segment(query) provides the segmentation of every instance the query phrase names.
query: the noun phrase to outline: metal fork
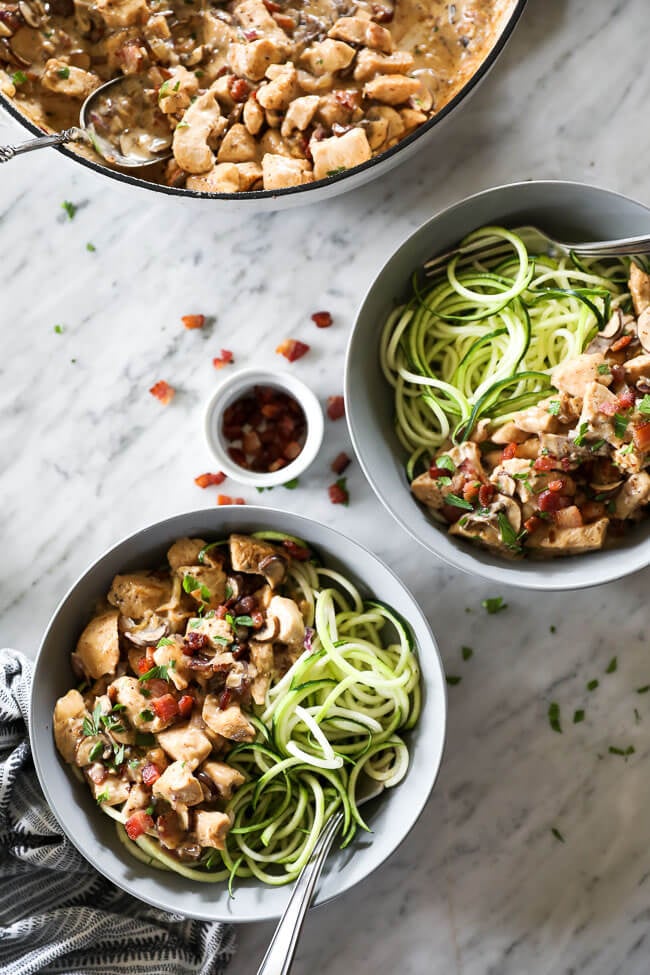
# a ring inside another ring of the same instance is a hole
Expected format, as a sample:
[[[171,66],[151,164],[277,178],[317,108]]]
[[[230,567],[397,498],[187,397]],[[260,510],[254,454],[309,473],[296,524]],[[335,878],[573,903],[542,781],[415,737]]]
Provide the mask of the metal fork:
[[[570,242],[557,240],[534,226],[528,225],[512,229],[512,232],[521,238],[529,250],[543,253],[567,255],[572,252],[579,256],[590,257],[610,257],[645,254],[650,253],[650,235],[646,235],[602,241],[586,242]],[[492,238],[496,244],[490,245],[490,237],[484,237],[463,247],[459,245],[444,253],[437,255],[423,265],[426,275],[430,276],[438,272],[440,268],[452,258],[460,255],[459,265],[472,260],[503,256],[512,251],[512,246],[500,238]]]
[[[307,862],[299,875],[288,903],[277,927],[265,956],[256,975],[288,975],[293,962],[298,940],[307,911],[311,903],[316,885],[327,857],[344,817],[342,812],[337,812],[327,822]],[[357,805],[360,806],[379,795],[383,790],[383,785],[363,775],[359,780]]]

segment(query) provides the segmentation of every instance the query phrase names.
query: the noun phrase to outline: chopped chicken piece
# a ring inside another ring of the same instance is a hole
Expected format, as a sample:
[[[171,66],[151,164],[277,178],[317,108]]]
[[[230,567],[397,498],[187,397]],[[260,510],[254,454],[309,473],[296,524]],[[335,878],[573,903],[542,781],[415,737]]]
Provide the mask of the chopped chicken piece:
[[[355,49],[342,41],[338,41],[327,37],[325,40],[314,44],[307,48],[301,55],[301,61],[314,76],[321,76],[327,73],[338,71],[348,67],[354,58],[355,54]]]
[[[207,606],[211,609],[215,609],[225,601],[226,583],[226,575],[223,569],[217,566],[197,565],[179,566],[177,573],[183,580],[183,587],[197,603]]]
[[[609,389],[597,382],[588,382],[585,388],[582,411],[576,430],[571,432],[574,438],[582,431],[589,441],[603,439],[617,448],[624,441],[616,434],[614,416],[618,409],[618,399]]]
[[[197,538],[189,538],[185,537],[176,541],[170,548],[167,553],[167,557],[171,570],[175,573],[182,566],[199,565],[198,556],[207,543],[203,539]]]
[[[146,0],[95,0],[94,7],[108,28],[123,28],[143,24],[147,21],[150,12]]]
[[[314,163],[314,178],[318,180],[358,166],[370,159],[372,154],[365,132],[360,128],[353,128],[341,136],[323,139],[319,141],[312,138],[310,142],[310,148]]]
[[[439,511],[445,505],[445,497],[442,490],[437,484],[436,479],[432,478],[427,471],[414,479],[411,485],[411,490],[417,500],[434,512]]]
[[[234,632],[229,622],[216,616],[204,616],[190,620],[187,632],[189,634],[193,633],[204,634],[207,636],[211,647],[217,651],[223,651],[234,639]]]
[[[214,166],[214,156],[211,145],[226,129],[227,121],[221,114],[221,108],[212,89],[198,96],[185,112],[181,121],[174,131],[172,146],[174,157],[181,168],[188,173],[193,174],[208,173]]]
[[[90,93],[96,89],[100,83],[96,75],[52,57],[46,63],[41,78],[41,84],[48,90],[60,95],[64,95],[81,100],[86,99]]]
[[[55,743],[61,755],[65,761],[71,763],[75,761],[77,746],[83,735],[83,719],[87,712],[83,698],[79,692],[73,689],[57,700],[55,707],[53,720]]]
[[[265,76],[266,71],[271,64],[281,63],[284,58],[284,52],[281,46],[267,38],[261,38],[248,43],[231,43],[228,52],[228,63],[236,75],[255,81],[261,81]]]
[[[295,130],[304,131],[309,126],[318,108],[320,99],[318,95],[309,95],[297,98],[289,105],[281,126],[281,133],[283,137],[288,138]]]
[[[535,550],[541,555],[547,554],[555,556],[564,555],[573,555],[601,549],[604,543],[609,521],[607,517],[581,527],[572,527],[562,528],[544,525],[532,534],[525,542],[526,547]]]
[[[188,71],[183,65],[177,65],[169,69],[171,77],[166,79],[159,90],[158,101],[160,110],[165,114],[174,114],[185,111],[191,103],[192,97],[198,93],[199,87],[199,81],[194,72]]]
[[[616,498],[614,513],[617,518],[626,519],[635,516],[642,507],[650,503],[650,475],[645,471],[633,474],[626,480]]]
[[[392,106],[406,103],[409,99],[421,93],[422,85],[419,79],[397,74],[378,75],[366,83],[363,90],[366,97]]]
[[[639,473],[646,464],[647,459],[647,455],[639,451],[630,444],[624,444],[613,452],[611,459],[621,472],[627,475]]]
[[[231,821],[228,815],[222,812],[213,810],[200,810],[196,812],[194,824],[194,832],[199,846],[213,848],[221,850],[225,849],[226,838],[231,826]]]
[[[650,383],[650,354],[644,353],[629,359],[624,363],[624,367],[627,381],[633,385],[641,379],[647,379]]]
[[[255,728],[242,713],[239,704],[234,703],[223,709],[219,707],[218,698],[214,695],[208,694],[205,699],[202,714],[203,719],[211,730],[227,739],[239,742],[254,741],[256,736]]]
[[[266,75],[272,79],[257,89],[257,102],[267,111],[284,112],[299,93],[296,70],[293,64],[290,62],[281,66],[272,65],[267,70]]]
[[[509,421],[498,427],[490,437],[491,441],[496,444],[521,443],[527,439],[527,434],[512,421]]]
[[[93,779],[87,776],[86,777],[92,793],[96,801],[101,800],[101,804],[109,806],[113,806],[120,805],[128,799],[129,791],[129,783],[118,775],[114,773],[109,773],[100,783],[96,783]]]
[[[250,640],[250,659],[257,672],[250,690],[254,703],[261,705],[265,703],[267,692],[270,686],[274,669],[274,655],[272,643]]]
[[[244,783],[245,779],[244,775],[236,769],[223,762],[212,760],[207,760],[202,766],[202,770],[207,774],[219,791],[220,797],[226,801],[230,799],[237,788]]]
[[[243,111],[243,122],[249,132],[253,135],[257,135],[264,124],[265,120],[265,113],[258,103],[256,97],[250,96],[245,103]]]
[[[212,744],[203,732],[190,721],[181,724],[177,724],[158,734],[158,742],[161,747],[174,761],[185,762],[189,768],[193,770],[205,760],[212,750]]]
[[[105,675],[114,675],[119,661],[119,643],[118,620],[120,615],[118,610],[110,610],[93,618],[83,631],[77,644],[76,653],[86,674],[90,677],[97,679]]]
[[[354,79],[360,82],[370,81],[376,74],[405,74],[414,68],[414,58],[409,52],[401,50],[387,56],[382,54],[375,50],[363,49],[358,53],[354,71]]]
[[[611,385],[612,377],[610,373],[603,374],[599,373],[599,367],[604,365],[605,360],[603,354],[598,352],[591,354],[586,353],[564,361],[554,368],[551,377],[553,385],[561,391],[573,396],[584,396],[587,383],[598,382],[604,385]]]
[[[178,690],[184,690],[192,678],[192,673],[188,666],[189,658],[183,651],[182,640],[178,639],[171,643],[165,643],[154,650],[153,658],[157,666],[167,666],[168,678]]]
[[[389,30],[370,20],[359,16],[339,18],[327,33],[329,37],[348,42],[355,45],[361,45],[387,53],[391,53],[393,49],[393,43],[392,36]]]
[[[277,190],[289,187],[302,185],[313,181],[313,176],[309,164],[304,160],[266,152],[262,159],[263,186],[265,190]]]
[[[201,192],[216,193],[237,193],[240,188],[240,174],[237,166],[232,163],[222,163],[214,166],[209,172],[200,175],[188,176],[186,183],[188,189]]]
[[[135,572],[127,575],[118,575],[114,577],[107,598],[109,603],[117,608],[123,616],[136,620],[144,618],[147,613],[153,612],[166,603],[171,595],[171,583],[169,579],[160,578],[147,572]]]
[[[186,761],[175,761],[166,768],[160,777],[154,784],[152,790],[153,795],[167,801],[175,809],[179,806],[190,806],[195,805],[203,801],[203,792],[199,780],[195,778],[189,765]]]
[[[630,265],[629,283],[629,287],[632,298],[635,314],[639,317],[643,311],[650,306],[650,276],[637,265],[633,260]]]
[[[558,427],[558,423],[554,415],[548,411],[548,404],[540,403],[514,414],[512,421],[519,430],[530,433],[555,432]]]
[[[249,162],[256,160],[258,149],[256,141],[243,124],[235,123],[225,134],[220,145],[217,156],[219,162]]]
[[[151,708],[151,700],[142,694],[143,683],[131,676],[120,676],[110,685],[114,690],[117,703],[124,706],[122,713],[136,731],[157,733],[168,726],[174,720],[173,717],[167,719],[158,717]]]
[[[249,536],[232,533],[229,538],[229,548],[232,567],[235,572],[250,573],[264,576],[271,587],[279,584],[285,578],[288,562],[286,554],[277,547],[266,541]]]
[[[139,810],[146,810],[150,803],[150,798],[149,794],[140,783],[134,782],[130,788],[126,802],[121,811],[124,820],[128,819],[133,813]]]

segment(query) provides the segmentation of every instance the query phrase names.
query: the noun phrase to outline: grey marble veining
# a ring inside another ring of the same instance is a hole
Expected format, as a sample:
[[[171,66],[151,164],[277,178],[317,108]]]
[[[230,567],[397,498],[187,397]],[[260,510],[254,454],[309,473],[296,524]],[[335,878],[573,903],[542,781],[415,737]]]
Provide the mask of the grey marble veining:
[[[288,335],[311,343],[312,353],[292,368],[324,398],[341,391],[344,348],[356,306],[377,269],[401,239],[437,208],[491,184],[536,177],[584,179],[650,201],[649,24],[647,0],[531,0],[519,27],[489,79],[428,150],[382,180],[325,204],[260,216],[164,199],[105,181],[51,152],[24,157],[0,169],[0,412],[0,483],[3,555],[0,567],[0,639],[31,654],[56,603],[81,570],[111,542],[148,522],[186,508],[213,505],[215,492],[196,489],[192,477],[213,467],[201,431],[201,407],[219,379],[210,358],[231,347],[239,365],[264,362]],[[648,827],[650,696],[635,693],[650,681],[646,596],[650,572],[588,593],[547,595],[492,591],[486,583],[449,571],[414,545],[381,509],[355,466],[349,471],[350,508],[331,507],[326,494],[329,461],[349,443],[343,423],[328,425],[323,453],[297,491],[245,496],[262,504],[297,508],[368,543],[397,569],[424,605],[439,640],[447,671],[463,678],[450,692],[448,745],[439,784],[420,822],[387,866],[367,883],[308,917],[295,975],[647,975],[650,915],[650,831]],[[253,975],[271,932],[270,924],[243,929],[232,975]],[[146,391],[162,377],[180,390],[173,404],[164,410]],[[204,332],[185,332],[178,319],[193,311],[215,318]],[[308,319],[320,307],[332,311],[336,325],[320,333]],[[487,617],[480,600],[501,593],[509,609]],[[546,716],[550,701],[560,704],[563,734],[552,731]],[[3,115],[0,140],[17,141],[24,132]],[[60,207],[65,198],[80,206],[72,222]],[[627,760],[608,750],[635,746]],[[461,645],[474,648],[472,660],[462,662]],[[613,655],[619,659],[616,673],[604,673]],[[586,711],[584,723],[572,724],[577,709]],[[585,684],[596,677],[601,686],[589,693]]]

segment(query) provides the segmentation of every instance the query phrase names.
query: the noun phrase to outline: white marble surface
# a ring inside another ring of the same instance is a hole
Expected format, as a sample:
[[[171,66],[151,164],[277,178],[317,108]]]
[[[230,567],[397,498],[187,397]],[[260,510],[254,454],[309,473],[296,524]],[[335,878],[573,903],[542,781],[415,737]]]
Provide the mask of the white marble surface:
[[[210,360],[223,346],[233,349],[239,364],[263,362],[287,334],[307,340],[314,351],[293,368],[323,396],[341,391],[343,351],[356,304],[377,268],[399,240],[436,208],[491,184],[529,177],[569,177],[606,185],[650,202],[649,50],[648,0],[531,0],[518,30],[489,80],[428,151],[382,181],[322,205],[258,217],[137,195],[47,152],[16,161],[0,170],[1,461],[3,559],[0,564],[1,640],[32,654],[53,607],[74,578],[105,546],[149,521],[189,507],[214,504],[214,492],[200,492],[192,478],[212,466],[201,433],[201,407],[218,380]],[[350,469],[351,506],[332,508],[326,497],[328,461],[348,442],[343,423],[329,426],[322,458],[297,491],[247,496],[264,504],[294,507],[354,535],[389,559],[420,598],[432,621],[449,673],[462,674],[462,683],[450,689],[449,743],[437,790],[417,827],[385,869],[349,895],[309,916],[295,974],[348,975],[547,975],[646,975],[650,922],[650,832],[647,813],[650,698],[634,691],[650,681],[646,600],[649,572],[596,591],[549,596],[507,591],[508,610],[489,618],[479,606],[491,587],[438,566],[408,540],[379,507],[357,468]],[[244,929],[232,975],[253,975],[272,928],[265,925]],[[173,404],[164,410],[146,391],[160,377],[181,390]],[[187,312],[203,312],[217,319],[209,330],[188,334],[178,320]],[[331,310],[337,323],[329,332],[317,332],[308,316],[320,307]],[[545,714],[551,699],[561,704],[564,734],[551,731]],[[3,116],[0,127],[3,142],[21,138],[19,127]],[[608,747],[635,745],[629,760],[608,753]],[[65,198],[80,206],[72,222],[60,208]],[[586,707],[585,723],[572,725],[573,710]],[[459,657],[463,643],[476,649],[466,664]],[[617,673],[603,674],[613,655],[619,656]],[[584,684],[596,676],[601,686],[589,695]]]

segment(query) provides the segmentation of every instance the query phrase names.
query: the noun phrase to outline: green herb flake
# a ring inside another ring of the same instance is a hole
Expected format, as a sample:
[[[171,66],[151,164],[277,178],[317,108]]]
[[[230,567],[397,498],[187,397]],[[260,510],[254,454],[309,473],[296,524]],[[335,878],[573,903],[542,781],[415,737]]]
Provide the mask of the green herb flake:
[[[236,626],[251,627],[254,625],[254,621],[250,615],[243,615],[235,617],[234,622]]]
[[[169,664],[155,665],[146,672],[138,677],[139,682],[143,682],[152,679],[161,679],[166,681],[169,680],[169,669],[173,669],[175,662],[174,660]],[[151,718],[144,720],[153,720]]]
[[[481,604],[488,614],[493,615],[503,611],[508,608],[508,604],[504,602],[503,597],[499,596],[497,597],[490,597],[482,600]]]
[[[615,655],[610,661],[606,669],[605,673],[610,674],[616,672],[618,664],[617,663],[617,658]]]
[[[98,805],[100,805],[108,801],[110,797],[108,790],[105,790],[97,795],[96,801]]]
[[[116,767],[122,765],[125,759],[125,745],[120,743],[119,747],[114,748],[114,756],[113,760]]]
[[[562,729],[560,719],[560,708],[558,702],[551,702],[548,709],[548,718],[551,729],[558,733],[562,733]]]
[[[68,79],[70,75],[70,68],[67,66],[63,66],[57,70],[57,74],[59,78],[64,79]]]
[[[283,487],[289,490],[295,490],[299,485],[299,478],[295,477],[284,484]]]
[[[472,658],[474,652],[472,648],[468,646],[461,646],[461,652],[463,661],[467,661]]]
[[[555,625],[551,624],[549,627],[549,631],[551,634],[555,634],[557,632],[557,628]]]
[[[18,70],[11,75],[11,79],[14,86],[19,86],[27,82],[28,78],[26,74],[22,71]]]
[[[453,473],[455,472],[456,468],[454,463],[451,458],[447,455],[443,455],[435,460],[435,465],[436,467],[448,470]]]
[[[435,482],[437,487],[441,489],[444,487],[447,487],[451,485],[452,481],[451,477],[445,475],[437,477]]]
[[[89,753],[89,761],[93,762],[102,754],[104,746],[102,741],[97,741],[92,747]]]
[[[609,364],[605,362],[606,363],[601,363],[598,367],[598,374],[603,375],[608,375],[610,372],[610,368]]]
[[[92,253],[96,252],[96,246],[91,242],[87,242],[86,245],[86,251]]]
[[[189,594],[199,591],[201,599],[205,602],[211,600],[211,594],[209,589],[205,585],[200,583],[195,577],[190,574],[185,574],[182,585],[184,591]]]
[[[588,692],[592,692],[599,687],[599,679],[592,679],[587,683],[586,688]]]
[[[650,684],[646,685],[644,685],[638,688],[637,689],[636,693],[639,694],[645,694],[649,692],[650,690]]]
[[[641,413],[645,415],[650,415],[650,395],[646,394],[636,405],[636,409]]]
[[[144,722],[150,722],[154,720],[154,715],[152,711],[148,708],[142,710],[139,714],[139,718]]]
[[[152,805],[148,806],[146,810],[147,815],[152,816],[155,811],[155,807],[152,803]]]
[[[627,757],[635,753],[635,747],[631,745],[624,749],[614,746],[609,746],[608,750],[610,754],[620,756]]]
[[[70,220],[73,220],[78,208],[76,205],[69,201],[66,200],[62,202],[61,206],[65,211],[67,215]]]
[[[157,649],[162,647],[169,646],[175,646],[176,642],[175,640],[167,637],[162,637],[158,642],[156,646]]]
[[[503,512],[498,512],[497,517],[501,538],[505,546],[510,549],[519,552],[521,547],[519,543],[517,534],[506,516]]]
[[[584,422],[579,425],[578,431],[574,439],[575,446],[581,446],[584,444],[585,438],[589,428],[588,422]]]
[[[624,438],[629,422],[629,417],[626,417],[621,414],[616,413],[614,417],[614,427],[615,435],[620,438]]]
[[[552,827],[551,830],[552,835],[561,843],[565,843],[565,839],[560,831],[556,827]]]
[[[637,708],[635,706],[634,710],[635,720],[636,723],[640,723],[641,719],[640,713],[639,712]]]
[[[64,326],[60,324],[56,324],[53,328],[54,333],[60,335],[64,334],[65,328],[64,330]]]
[[[152,733],[136,733],[136,741],[135,742],[136,746],[148,748],[156,745],[156,736]]]
[[[605,445],[606,441],[602,438],[592,443],[589,448],[591,452],[596,452]]]
[[[461,681],[463,677],[456,675],[446,675],[446,683],[451,686],[458,685]]]
[[[557,416],[560,411],[560,400],[551,400],[548,404],[547,408],[547,412],[553,416]]]
[[[584,709],[578,709],[574,711],[573,719],[573,723],[576,724],[583,722],[585,719],[585,713]]]
[[[472,504],[454,493],[449,493],[443,498],[446,504],[466,510],[473,511],[474,509]]]

